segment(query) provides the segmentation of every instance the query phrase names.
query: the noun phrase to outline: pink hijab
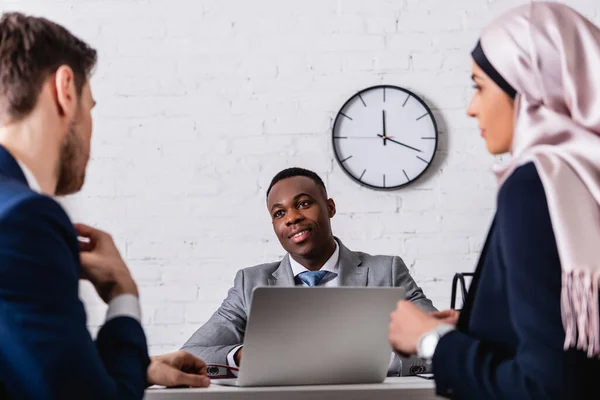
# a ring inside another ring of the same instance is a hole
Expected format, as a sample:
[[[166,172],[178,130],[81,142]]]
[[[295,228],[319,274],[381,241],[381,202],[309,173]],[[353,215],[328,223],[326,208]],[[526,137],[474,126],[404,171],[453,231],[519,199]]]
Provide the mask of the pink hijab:
[[[600,357],[600,332],[598,296],[600,273],[600,29],[571,8],[557,3],[535,2],[512,10],[499,18],[487,27],[481,37],[481,46],[491,64],[516,91],[514,134],[510,160],[495,169],[501,186],[517,167],[528,161],[534,162],[544,187],[562,268],[561,314],[566,335],[565,348],[575,347],[587,352],[588,357]]]

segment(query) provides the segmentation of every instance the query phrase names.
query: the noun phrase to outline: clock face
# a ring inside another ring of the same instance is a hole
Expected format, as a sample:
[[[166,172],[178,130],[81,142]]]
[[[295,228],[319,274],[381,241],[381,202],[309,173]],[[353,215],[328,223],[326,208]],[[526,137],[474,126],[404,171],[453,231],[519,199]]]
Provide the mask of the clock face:
[[[368,88],[358,93],[346,102],[336,117],[333,128],[333,146],[336,158],[341,167],[352,179],[365,186],[376,189],[397,189],[414,181],[425,172],[433,160],[437,147],[438,136],[436,123],[431,111],[421,99],[408,90],[388,85]]]

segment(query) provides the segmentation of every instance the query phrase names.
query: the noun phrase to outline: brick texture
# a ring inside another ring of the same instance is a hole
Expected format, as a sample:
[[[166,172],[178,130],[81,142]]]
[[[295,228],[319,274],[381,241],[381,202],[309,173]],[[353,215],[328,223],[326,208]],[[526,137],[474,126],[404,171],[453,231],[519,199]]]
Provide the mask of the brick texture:
[[[448,308],[452,273],[473,270],[495,207],[495,184],[490,169],[495,160],[487,154],[477,131],[477,122],[468,119],[464,113],[471,93],[469,53],[483,26],[499,13],[526,0],[305,0],[298,2],[274,0],[0,0],[0,11],[19,10],[57,20],[99,49],[99,64],[91,83],[96,100],[93,152],[83,192],[61,201],[75,221],[89,223],[111,232],[139,283],[146,330],[152,354],[177,349],[190,334],[208,318],[226,294],[237,269],[280,258],[284,253],[273,234],[265,204],[265,190],[272,176],[284,167],[299,166],[313,169],[323,177],[339,209],[333,223],[336,234],[351,248],[376,254],[400,254],[437,308]],[[341,105],[358,90],[374,84],[400,85],[420,95],[434,111],[440,130],[440,146],[433,166],[421,180],[401,191],[383,193],[361,188],[347,178],[334,159],[330,138],[332,122]],[[81,295],[89,315],[90,332],[95,333],[104,318],[105,308],[90,285],[82,282]],[[567,2],[598,23],[600,19],[599,0],[573,0]]]

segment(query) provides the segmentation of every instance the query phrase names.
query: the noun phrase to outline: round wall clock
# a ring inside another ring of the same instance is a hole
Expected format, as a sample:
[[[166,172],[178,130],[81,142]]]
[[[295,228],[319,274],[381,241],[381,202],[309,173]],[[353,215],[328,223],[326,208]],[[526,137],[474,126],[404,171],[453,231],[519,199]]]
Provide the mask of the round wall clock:
[[[396,86],[384,85],[367,88],[354,95],[343,105],[336,118],[333,126],[332,137],[335,156],[339,164],[348,176],[361,185],[374,189],[388,190],[400,188],[418,179],[432,163],[437,148],[438,136],[436,121],[429,107],[416,95],[408,90]]]

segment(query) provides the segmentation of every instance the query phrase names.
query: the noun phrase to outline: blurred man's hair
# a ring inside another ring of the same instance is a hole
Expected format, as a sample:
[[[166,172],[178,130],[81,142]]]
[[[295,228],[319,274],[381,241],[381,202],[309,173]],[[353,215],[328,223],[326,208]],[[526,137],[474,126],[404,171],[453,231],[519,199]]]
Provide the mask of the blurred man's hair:
[[[3,14],[0,20],[0,123],[14,122],[22,119],[28,115],[35,107],[45,79],[63,65],[69,66],[74,71],[74,78],[77,94],[81,95],[82,89],[89,78],[97,60],[97,51],[72,34],[65,28],[44,18],[33,17],[14,12]]]

